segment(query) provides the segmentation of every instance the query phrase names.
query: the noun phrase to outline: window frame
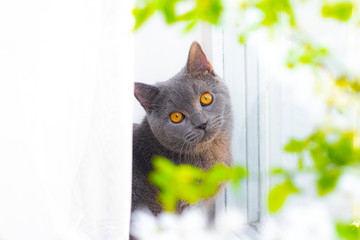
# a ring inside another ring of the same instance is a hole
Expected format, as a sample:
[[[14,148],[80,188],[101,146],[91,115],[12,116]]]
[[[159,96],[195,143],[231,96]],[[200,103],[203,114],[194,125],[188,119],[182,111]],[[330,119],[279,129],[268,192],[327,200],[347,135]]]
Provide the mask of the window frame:
[[[268,187],[268,177],[267,173],[268,165],[268,111],[268,98],[269,96],[267,80],[263,71],[263,67],[259,62],[256,43],[250,42],[244,45],[240,44],[234,36],[237,36],[230,27],[225,26],[222,29],[209,27],[208,34],[204,39],[211,39],[211,60],[217,73],[227,85],[230,91],[234,121],[233,141],[232,145],[233,157],[233,163],[245,167],[249,174],[242,183],[240,189],[240,193],[235,193],[229,186],[218,198],[216,208],[216,212],[220,212],[224,210],[237,208],[243,210],[248,224],[241,235],[238,236],[242,239],[259,239],[258,226],[266,216],[265,207],[266,194]]]

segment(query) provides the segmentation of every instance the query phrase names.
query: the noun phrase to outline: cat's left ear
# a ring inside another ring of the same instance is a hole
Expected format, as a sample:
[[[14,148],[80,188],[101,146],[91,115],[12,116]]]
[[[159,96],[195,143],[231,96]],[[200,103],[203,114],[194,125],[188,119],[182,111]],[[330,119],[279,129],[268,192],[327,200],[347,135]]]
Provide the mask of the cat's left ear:
[[[141,83],[136,82],[134,88],[134,94],[137,99],[141,105],[142,105],[146,112],[150,113],[153,109],[153,101],[160,91],[157,87]]]
[[[208,72],[213,74],[214,72],[213,68],[207,58],[198,42],[193,42],[190,48],[187,64],[187,69],[189,73],[195,73],[199,74]]]

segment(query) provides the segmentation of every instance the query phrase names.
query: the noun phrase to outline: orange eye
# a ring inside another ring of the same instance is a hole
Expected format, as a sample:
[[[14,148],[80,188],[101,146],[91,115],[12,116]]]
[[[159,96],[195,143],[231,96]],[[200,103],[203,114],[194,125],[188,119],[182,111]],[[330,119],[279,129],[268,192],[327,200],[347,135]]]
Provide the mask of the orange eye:
[[[212,95],[209,93],[205,93],[201,96],[200,101],[203,106],[205,105],[208,105],[212,103],[213,99]]]
[[[180,112],[173,112],[172,114],[171,112],[170,118],[172,122],[177,123],[181,122],[183,119],[183,114]]]

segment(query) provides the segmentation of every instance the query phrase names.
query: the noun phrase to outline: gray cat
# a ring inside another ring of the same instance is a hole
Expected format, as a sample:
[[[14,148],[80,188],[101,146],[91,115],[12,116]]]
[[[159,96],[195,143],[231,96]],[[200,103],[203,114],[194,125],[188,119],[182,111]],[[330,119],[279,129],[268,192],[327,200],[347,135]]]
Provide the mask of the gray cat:
[[[216,163],[222,163],[228,165],[232,162],[231,149],[232,116],[229,92],[225,85],[214,71],[198,43],[194,42],[190,48],[186,66],[176,75],[170,79],[152,86],[141,83],[135,83],[135,96],[146,111],[146,116],[141,124],[134,124],[133,135],[133,170],[132,193],[132,211],[144,207],[149,208],[155,216],[163,210],[156,198],[159,189],[149,183],[147,177],[152,168],[151,160],[153,156],[159,155],[168,158],[176,164],[190,164],[205,170],[210,168]],[[177,210],[181,212],[186,205],[178,204]]]

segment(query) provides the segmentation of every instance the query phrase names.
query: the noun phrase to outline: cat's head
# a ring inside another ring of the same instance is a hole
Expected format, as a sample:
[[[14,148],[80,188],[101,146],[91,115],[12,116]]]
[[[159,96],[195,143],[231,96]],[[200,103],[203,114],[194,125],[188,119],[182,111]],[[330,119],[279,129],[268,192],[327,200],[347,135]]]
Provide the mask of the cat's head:
[[[227,134],[231,131],[232,121],[230,100],[228,89],[214,71],[198,43],[194,42],[191,46],[185,68],[172,78],[166,81],[158,83],[153,86],[141,83],[135,83],[135,96],[145,110],[147,114],[146,118],[155,136],[162,145],[173,151],[180,152],[192,151],[198,146],[205,146],[222,134]]]

